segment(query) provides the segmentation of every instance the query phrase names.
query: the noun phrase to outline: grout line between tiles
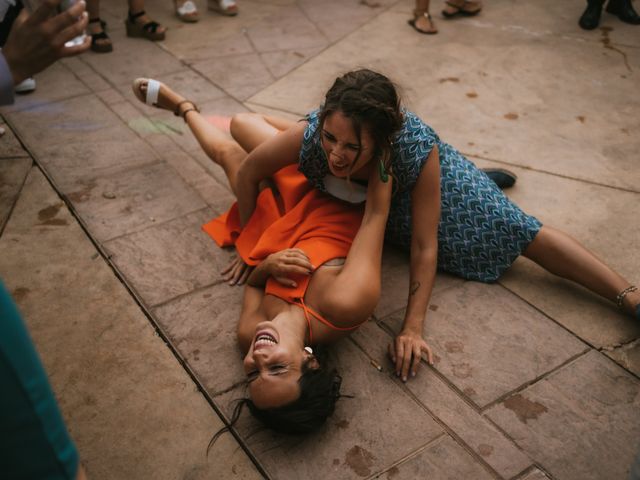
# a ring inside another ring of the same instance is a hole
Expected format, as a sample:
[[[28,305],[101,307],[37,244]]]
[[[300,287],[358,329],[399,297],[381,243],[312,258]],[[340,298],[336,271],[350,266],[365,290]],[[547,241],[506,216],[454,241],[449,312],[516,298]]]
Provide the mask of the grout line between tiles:
[[[386,372],[386,376],[390,378],[391,382],[404,392],[410,398],[441,427],[443,431],[453,438],[453,440],[457,443],[490,473],[496,479],[504,478],[476,452],[450,427],[425,405],[424,405],[412,391],[393,377],[390,372]],[[372,360],[368,353],[354,338],[347,337],[368,359]],[[515,447],[521,450],[510,437],[506,437],[513,443]],[[434,371],[436,370],[431,367]]]
[[[446,438],[447,434],[443,430],[443,432],[429,441],[425,444],[419,447],[398,460],[397,460],[390,465],[375,473],[366,478],[366,480],[373,480],[380,477],[383,474],[391,470],[395,467],[397,467],[416,457],[429,448],[442,442]]]
[[[593,350],[592,348],[587,348],[582,351],[574,355],[550,370],[528,381],[496,398],[479,409],[480,413],[484,414],[489,410],[503,401],[508,398],[523,391],[533,385],[547,379],[558,371],[569,365]]]

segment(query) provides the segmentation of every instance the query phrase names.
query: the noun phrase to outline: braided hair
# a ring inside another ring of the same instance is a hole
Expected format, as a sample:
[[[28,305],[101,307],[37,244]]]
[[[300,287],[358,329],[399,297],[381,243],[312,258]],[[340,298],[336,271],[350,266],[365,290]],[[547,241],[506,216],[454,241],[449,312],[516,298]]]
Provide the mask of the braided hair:
[[[373,160],[380,160],[385,171],[390,173],[390,162],[394,137],[403,126],[403,117],[400,107],[400,99],[395,86],[386,76],[368,69],[362,69],[349,72],[337,78],[327,93],[319,115],[319,123],[321,127],[328,116],[333,113],[338,111],[351,120],[359,143],[361,139],[362,127],[366,128],[375,142]],[[357,161],[361,152],[358,152],[354,165]]]

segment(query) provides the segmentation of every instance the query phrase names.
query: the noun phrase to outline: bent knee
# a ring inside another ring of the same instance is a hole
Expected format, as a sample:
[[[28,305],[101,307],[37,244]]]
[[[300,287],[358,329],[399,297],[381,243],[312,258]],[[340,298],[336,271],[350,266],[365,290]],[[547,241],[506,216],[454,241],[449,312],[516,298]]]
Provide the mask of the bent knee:
[[[230,126],[230,131],[232,135],[235,139],[236,134],[240,133],[245,132],[248,127],[257,125],[255,123],[266,123],[263,115],[261,114],[250,112],[244,112],[235,114],[231,117]]]

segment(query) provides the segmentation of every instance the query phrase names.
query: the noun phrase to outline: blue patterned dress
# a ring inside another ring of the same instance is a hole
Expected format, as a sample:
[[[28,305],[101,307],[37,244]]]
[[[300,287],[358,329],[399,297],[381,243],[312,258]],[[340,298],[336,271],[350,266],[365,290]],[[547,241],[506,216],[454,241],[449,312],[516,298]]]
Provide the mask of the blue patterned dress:
[[[526,214],[506,197],[490,178],[454,148],[440,140],[434,130],[409,111],[403,111],[405,119],[402,129],[395,138],[391,164],[396,181],[385,236],[387,241],[409,251],[411,240],[411,192],[434,145],[438,145],[441,177],[441,217],[438,229],[438,268],[466,279],[490,282],[497,280],[530,243],[539,231],[541,224],[537,219]],[[321,145],[321,133],[319,127],[319,111],[315,110],[306,117],[309,123],[305,131],[299,159],[299,169],[316,188],[326,192],[323,179],[329,172],[326,157]]]

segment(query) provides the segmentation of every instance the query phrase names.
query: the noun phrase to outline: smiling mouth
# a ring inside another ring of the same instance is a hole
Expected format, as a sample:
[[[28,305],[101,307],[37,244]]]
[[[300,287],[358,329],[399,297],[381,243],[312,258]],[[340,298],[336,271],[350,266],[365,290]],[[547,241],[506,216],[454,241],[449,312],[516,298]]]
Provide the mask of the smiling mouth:
[[[278,342],[274,336],[267,332],[259,332],[256,336],[254,344],[254,350],[257,350],[261,348],[270,347],[278,344]]]

